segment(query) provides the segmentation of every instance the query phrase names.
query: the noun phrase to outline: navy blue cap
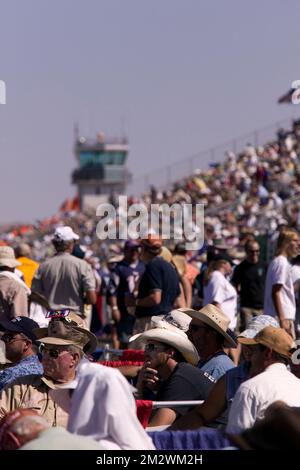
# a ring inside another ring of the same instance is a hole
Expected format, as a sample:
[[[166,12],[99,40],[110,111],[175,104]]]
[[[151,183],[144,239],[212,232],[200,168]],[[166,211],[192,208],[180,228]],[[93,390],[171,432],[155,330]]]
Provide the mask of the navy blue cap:
[[[10,331],[15,332],[22,333],[28,338],[34,342],[35,342],[36,338],[35,333],[34,335],[33,330],[39,328],[39,324],[33,320],[27,317],[22,316],[18,316],[10,320],[5,320],[0,322],[0,326],[2,330]]]

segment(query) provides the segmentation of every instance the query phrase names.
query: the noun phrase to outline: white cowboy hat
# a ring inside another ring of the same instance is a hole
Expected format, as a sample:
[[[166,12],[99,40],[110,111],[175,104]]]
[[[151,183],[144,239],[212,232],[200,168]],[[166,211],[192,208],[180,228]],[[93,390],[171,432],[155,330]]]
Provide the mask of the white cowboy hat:
[[[217,331],[225,338],[224,347],[237,348],[237,342],[232,338],[228,332],[230,320],[219,308],[212,304],[208,304],[198,311],[192,309],[186,308],[178,309],[193,318],[201,321]]]
[[[162,343],[167,344],[173,347],[180,352],[187,362],[193,365],[197,365],[200,359],[196,349],[187,336],[183,331],[171,325],[166,322],[160,321],[157,327],[136,335],[130,338],[129,343],[137,339],[143,343],[150,340],[154,340]]]
[[[189,325],[191,321],[191,317],[179,309],[176,309],[172,310],[168,313],[164,315],[160,315],[152,316],[151,319],[154,328],[155,327],[159,327],[161,322],[166,322],[170,325],[172,325],[177,328],[185,332],[187,332],[189,328]]]

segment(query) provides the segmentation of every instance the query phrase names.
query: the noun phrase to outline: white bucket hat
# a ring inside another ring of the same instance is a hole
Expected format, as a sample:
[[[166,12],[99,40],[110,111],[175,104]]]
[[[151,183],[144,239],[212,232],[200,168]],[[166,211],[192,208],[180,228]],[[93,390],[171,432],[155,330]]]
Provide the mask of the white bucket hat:
[[[230,319],[223,313],[221,309],[212,304],[208,304],[198,311],[191,309],[186,308],[178,309],[193,318],[199,320],[208,325],[215,330],[221,334],[225,338],[224,347],[236,348],[237,344],[229,333],[229,329]]]
[[[274,317],[267,315],[261,315],[254,317],[249,323],[247,329],[241,332],[238,336],[238,341],[240,337],[241,338],[253,339],[261,330],[268,326],[271,326],[275,328],[279,328],[280,326],[278,322]]]
[[[137,339],[143,343],[144,343],[150,340],[154,340],[171,346],[180,352],[187,362],[193,365],[197,365],[200,359],[196,349],[187,336],[183,331],[176,327],[167,323],[168,322],[159,322],[157,327],[136,335],[130,338],[129,343]]]
[[[14,268],[21,265],[21,263],[20,262],[16,260],[15,256],[14,251],[11,247],[5,246],[1,246],[0,249],[0,266],[5,267]]]

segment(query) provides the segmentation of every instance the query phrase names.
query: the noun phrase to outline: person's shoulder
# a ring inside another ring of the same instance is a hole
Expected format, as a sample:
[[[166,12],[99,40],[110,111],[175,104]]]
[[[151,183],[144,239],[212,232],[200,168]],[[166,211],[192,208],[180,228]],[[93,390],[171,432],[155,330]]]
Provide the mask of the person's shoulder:
[[[21,376],[17,377],[6,386],[5,386],[3,390],[7,390],[12,389],[14,394],[14,389],[20,389],[24,387],[28,387],[32,386],[33,388],[37,389],[44,386],[41,375],[35,374],[29,374],[31,375]]]

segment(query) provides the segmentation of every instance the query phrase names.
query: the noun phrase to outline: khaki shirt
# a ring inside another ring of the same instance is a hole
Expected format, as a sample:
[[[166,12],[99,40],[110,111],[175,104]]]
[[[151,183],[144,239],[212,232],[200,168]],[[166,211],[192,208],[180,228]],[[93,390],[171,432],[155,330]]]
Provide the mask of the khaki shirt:
[[[27,294],[23,286],[13,279],[9,278],[1,277],[0,282],[0,321],[7,320],[11,319],[17,316],[28,316],[28,299]]]
[[[16,380],[2,391],[0,395],[0,419],[7,413],[16,409],[17,408],[31,408],[35,410],[48,421],[51,426],[58,426],[67,427],[68,414],[54,402],[50,395],[50,390],[49,381],[41,377],[32,375],[21,377]]]
[[[76,308],[82,313],[84,312],[84,292],[95,290],[96,286],[95,278],[91,267],[87,262],[76,257],[66,252],[56,254],[53,258],[42,263],[36,273],[32,283],[32,290],[45,296],[51,306],[60,305],[65,305]]]

